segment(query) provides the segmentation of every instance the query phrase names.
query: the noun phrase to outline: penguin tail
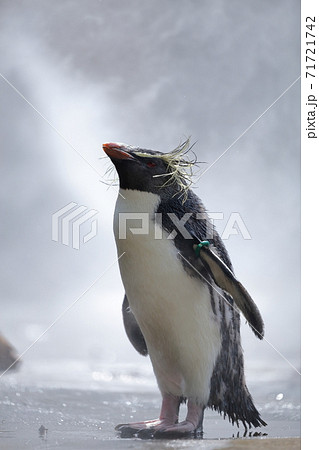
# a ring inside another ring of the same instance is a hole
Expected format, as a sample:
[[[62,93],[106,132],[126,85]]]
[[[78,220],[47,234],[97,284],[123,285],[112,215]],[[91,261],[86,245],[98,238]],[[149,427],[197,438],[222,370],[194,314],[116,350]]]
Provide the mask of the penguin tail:
[[[257,428],[258,427],[267,426],[267,424],[261,417],[259,412],[254,405],[253,400],[246,386],[245,387],[244,392],[240,395],[241,399],[237,399],[235,402],[233,398],[227,398],[227,393],[222,400],[216,401],[211,401],[208,406],[222,415],[224,416],[224,420],[227,416],[229,420],[233,425],[236,424],[238,428],[241,422],[244,427],[246,431],[253,427]]]

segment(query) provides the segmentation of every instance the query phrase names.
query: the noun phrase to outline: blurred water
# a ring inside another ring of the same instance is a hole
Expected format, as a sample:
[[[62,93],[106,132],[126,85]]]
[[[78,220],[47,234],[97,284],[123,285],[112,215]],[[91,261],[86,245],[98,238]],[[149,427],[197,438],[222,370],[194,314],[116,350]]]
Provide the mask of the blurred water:
[[[51,448],[51,446],[61,446],[65,448],[129,448],[128,443],[118,439],[114,426],[118,423],[154,418],[158,416],[160,404],[160,397],[151,368],[148,364],[100,365],[79,361],[55,361],[35,364],[18,372],[8,374],[1,379],[0,422],[0,448],[16,449],[23,445],[24,448]],[[252,433],[259,432],[270,437],[300,437],[300,377],[289,369],[280,371],[281,379],[276,372],[259,368],[255,373],[250,373],[248,385],[263,419],[267,422],[268,426],[262,429],[252,429]],[[218,440],[244,436],[244,429],[235,427],[215,412],[207,410],[205,414],[204,429],[204,441]],[[181,416],[185,413],[185,406],[181,407]]]
[[[1,113],[1,178],[4,188],[0,191],[3,268],[0,274],[2,297],[1,331],[21,352],[108,267],[117,260],[112,231],[112,217],[117,191],[99,182],[107,167],[101,147],[104,141],[117,141],[163,151],[172,150],[184,136],[191,135],[199,161],[212,163],[296,80],[300,73],[299,0],[267,2],[224,0],[181,1],[131,0],[80,0],[32,1],[32,7],[25,0],[1,0],[0,39],[3,52],[1,72],[41,114],[36,112],[4,79],[0,77]],[[298,82],[202,177],[195,188],[210,212],[223,212],[225,220],[215,221],[220,234],[232,211],[240,214],[253,239],[247,240],[240,234],[231,236],[226,243],[236,274],[258,304],[265,322],[267,339],[290,360],[299,361],[300,329],[300,157],[300,94]],[[128,347],[121,323],[120,304],[124,293],[116,263],[65,318],[40,341],[34,350],[40,359],[46,356],[86,359],[93,348],[104,348],[104,360],[126,361]],[[98,211],[98,235],[77,250],[52,240],[51,215],[71,201]],[[275,367],[276,359],[254,339],[248,339],[243,347],[252,352],[245,357],[254,360],[256,355]]]

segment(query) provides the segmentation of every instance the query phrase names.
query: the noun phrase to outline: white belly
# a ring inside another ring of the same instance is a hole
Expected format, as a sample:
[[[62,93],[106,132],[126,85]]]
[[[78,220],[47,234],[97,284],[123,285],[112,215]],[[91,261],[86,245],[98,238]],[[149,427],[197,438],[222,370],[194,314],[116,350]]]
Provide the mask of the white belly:
[[[161,391],[193,399],[203,404],[207,402],[210,390],[210,381],[215,361],[220,349],[220,330],[213,313],[209,288],[198,279],[190,277],[184,270],[174,242],[168,238],[164,231],[162,239],[154,239],[160,235],[160,230],[154,222],[154,212],[159,200],[158,195],[130,190],[121,191],[125,199],[118,197],[114,219],[114,231],[119,255],[126,252],[119,261],[121,275],[130,306],[143,333],[159,386]],[[128,228],[141,228],[141,219],[137,222],[127,221],[126,238],[122,239],[118,237],[119,221],[119,213],[149,213],[148,234],[133,234]]]

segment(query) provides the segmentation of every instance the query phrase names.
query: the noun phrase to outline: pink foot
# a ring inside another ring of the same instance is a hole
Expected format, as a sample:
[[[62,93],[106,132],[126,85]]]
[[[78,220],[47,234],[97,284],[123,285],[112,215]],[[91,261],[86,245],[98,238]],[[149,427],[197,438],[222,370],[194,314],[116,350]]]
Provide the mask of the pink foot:
[[[190,401],[188,403],[188,412],[185,421],[178,423],[178,414],[180,399],[169,395],[164,395],[160,417],[159,419],[145,421],[126,424],[121,424],[116,427],[116,430],[119,431],[122,438],[137,437],[144,439],[149,439],[153,438],[162,439],[171,439],[202,436],[203,407]]]
[[[186,438],[192,437],[194,438],[203,436],[203,430],[202,426],[203,420],[204,408],[190,401],[188,403],[188,410],[186,419],[182,422],[178,423],[168,427],[162,427],[157,430],[154,434],[153,438],[167,438],[171,439]]]
[[[139,422],[124,424],[120,424],[115,427],[116,430],[120,432],[121,437],[126,438],[135,436],[147,438],[152,437],[156,430],[165,429],[166,427],[170,427],[177,423],[180,401],[178,397],[175,397],[168,394],[163,395],[162,406],[160,415],[159,419],[150,420]]]
[[[121,427],[125,426],[129,426],[133,428],[139,429],[143,429],[148,427],[157,425],[157,424],[162,421],[159,419],[155,419],[151,420],[136,422],[124,424],[118,424],[115,428],[115,430],[119,431]]]

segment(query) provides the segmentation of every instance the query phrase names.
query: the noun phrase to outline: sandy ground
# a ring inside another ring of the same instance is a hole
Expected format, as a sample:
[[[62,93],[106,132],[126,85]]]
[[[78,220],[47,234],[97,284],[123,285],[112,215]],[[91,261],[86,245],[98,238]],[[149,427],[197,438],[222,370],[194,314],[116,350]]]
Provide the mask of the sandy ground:
[[[287,449],[288,450],[297,450],[301,448],[301,442],[300,438],[282,438],[272,439],[263,438],[250,440],[245,439],[229,441],[226,441],[225,449],[251,449],[260,450],[264,449],[266,450],[279,449],[283,450]]]
[[[300,410],[298,406],[288,402],[267,403],[258,406],[264,419],[269,424],[265,428],[252,430],[251,435],[244,436],[244,430],[233,426],[214,411],[206,411],[204,425],[204,438],[195,440],[161,440],[120,439],[114,430],[115,424],[126,422],[157,417],[160,403],[159,394],[154,392],[145,393],[111,392],[96,390],[26,387],[2,384],[1,388],[0,411],[0,449],[8,450],[27,449],[42,449],[61,448],[66,450],[77,449],[175,449],[241,449],[300,449]],[[254,437],[256,431],[261,434]],[[182,408],[181,415],[186,414]]]

